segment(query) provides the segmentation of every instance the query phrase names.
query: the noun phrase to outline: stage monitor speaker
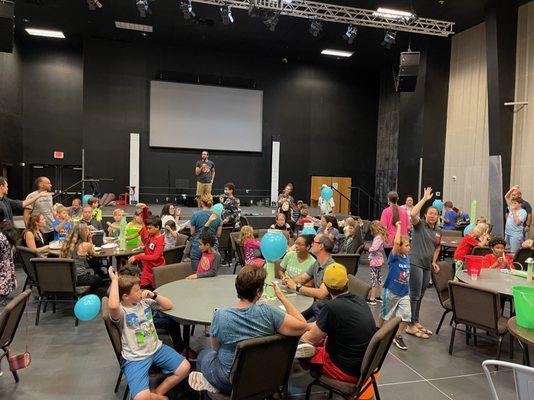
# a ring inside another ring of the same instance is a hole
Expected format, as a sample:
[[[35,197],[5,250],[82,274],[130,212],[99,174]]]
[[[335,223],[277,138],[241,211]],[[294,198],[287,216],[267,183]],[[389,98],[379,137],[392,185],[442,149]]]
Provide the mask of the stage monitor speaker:
[[[12,53],[13,51],[14,22],[14,3],[10,1],[6,1],[0,0],[0,52],[5,52]]]
[[[396,88],[397,92],[411,92],[415,91],[417,81],[419,65],[420,61],[420,52],[413,52],[401,52],[400,57],[400,63],[398,76],[396,78]]]

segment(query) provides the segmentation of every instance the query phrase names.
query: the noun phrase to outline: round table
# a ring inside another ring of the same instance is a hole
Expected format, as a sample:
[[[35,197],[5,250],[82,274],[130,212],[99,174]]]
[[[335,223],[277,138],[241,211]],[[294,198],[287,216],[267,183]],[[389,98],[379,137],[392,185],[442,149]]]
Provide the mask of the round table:
[[[486,289],[498,292],[502,295],[511,297],[513,295],[511,288],[517,285],[527,285],[534,286],[534,282],[530,282],[526,279],[509,274],[503,273],[496,269],[482,269],[477,280],[473,280],[467,273],[466,271],[459,271],[456,275],[460,281],[482,289]]]
[[[126,250],[120,250],[118,246],[113,248],[103,248],[99,251],[95,251],[93,258],[106,258],[115,256],[116,257],[128,257],[140,253],[141,253],[145,250],[136,245],[127,245]],[[62,250],[58,249],[50,249],[47,253],[59,257]]]
[[[235,286],[236,275],[219,275],[214,277],[191,280],[179,280],[158,287],[157,292],[170,299],[173,303],[173,309],[162,312],[184,325],[184,333],[183,338],[186,348],[189,348],[190,326],[195,324],[210,325],[215,309],[234,306],[238,301]],[[286,294],[289,301],[302,313],[313,305],[313,298],[291,292]],[[276,298],[265,299],[261,298],[257,304],[268,304],[274,307],[285,311],[280,301]],[[281,286],[282,291],[285,291],[285,287]]]
[[[518,340],[521,347],[523,351],[523,364],[530,367],[529,352],[528,346],[534,346],[534,329],[529,329],[518,326],[516,321],[516,317],[511,317],[508,322],[508,329],[511,335],[512,335]]]

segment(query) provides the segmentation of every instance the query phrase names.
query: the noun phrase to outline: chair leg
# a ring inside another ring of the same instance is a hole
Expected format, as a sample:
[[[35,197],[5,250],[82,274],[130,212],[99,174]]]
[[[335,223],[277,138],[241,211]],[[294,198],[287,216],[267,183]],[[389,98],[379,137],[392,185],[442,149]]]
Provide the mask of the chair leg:
[[[194,336],[195,329],[196,325],[192,325],[191,331],[190,335],[193,336]]]
[[[514,337],[509,333],[508,332],[509,338],[509,356],[512,361],[514,357]]]
[[[56,302],[55,300],[57,300],[57,296],[55,296],[54,299],[54,301],[52,303],[53,312],[55,315],[56,311]]]
[[[19,377],[17,371],[12,371],[12,373],[16,383],[19,383]]]
[[[380,394],[379,396],[378,386],[376,380],[376,378],[375,380],[373,375],[372,380],[374,391],[375,400],[380,400]]]
[[[443,313],[437,328],[436,330],[436,334],[439,334],[439,332],[445,317],[448,312],[450,312],[450,310],[445,310]]]
[[[114,391],[116,394],[118,390],[123,376],[123,372],[121,368],[116,384],[116,385],[114,389]]]
[[[500,360],[501,350],[503,338],[503,336],[499,336],[498,339],[498,343],[496,359],[499,360]]]
[[[452,315],[449,323],[449,326],[452,326],[454,315]]]
[[[457,328],[456,323],[455,323],[452,328],[450,343],[449,348],[449,354],[452,355],[454,342],[455,338],[456,328]]]
[[[44,302],[43,313],[45,313],[47,308],[48,302],[49,301],[46,301]]]
[[[37,326],[39,325],[39,321],[40,313],[41,309],[42,301],[41,297],[39,297],[37,308],[36,317],[35,325]]]
[[[306,395],[305,400],[309,400],[310,399],[312,387],[314,386],[315,381],[311,383],[310,383],[307,388],[306,391]]]
[[[476,332],[477,334],[476,328],[473,328],[473,335],[474,345],[477,346],[477,337]]]
[[[123,400],[127,400],[129,396],[130,390],[129,392],[129,387],[127,386],[124,393]]]

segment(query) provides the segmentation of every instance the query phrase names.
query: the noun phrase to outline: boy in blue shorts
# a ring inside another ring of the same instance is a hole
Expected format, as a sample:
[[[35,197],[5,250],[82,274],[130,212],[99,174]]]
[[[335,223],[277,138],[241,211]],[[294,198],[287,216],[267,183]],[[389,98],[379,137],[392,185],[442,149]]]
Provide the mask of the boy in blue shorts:
[[[399,316],[402,320],[399,329],[393,343],[400,349],[407,350],[402,335],[406,327],[407,323],[411,321],[411,311],[409,291],[409,285],[410,263],[408,255],[410,248],[410,239],[406,236],[401,236],[401,225],[399,221],[396,224],[396,233],[393,248],[388,258],[389,271],[384,286],[384,291],[382,308],[378,323],[380,328],[386,320]]]
[[[130,389],[132,400],[167,400],[166,393],[188,376],[190,369],[190,364],[185,358],[159,340],[153,321],[153,313],[156,309],[167,310],[172,308],[172,302],[167,298],[147,290],[141,290],[139,277],[127,275],[118,275],[111,266],[108,271],[111,281],[109,301],[110,318],[113,323],[117,325],[121,332],[122,354],[123,360],[122,367]],[[170,375],[152,392],[150,391],[148,373],[151,365],[157,365],[164,373]]]

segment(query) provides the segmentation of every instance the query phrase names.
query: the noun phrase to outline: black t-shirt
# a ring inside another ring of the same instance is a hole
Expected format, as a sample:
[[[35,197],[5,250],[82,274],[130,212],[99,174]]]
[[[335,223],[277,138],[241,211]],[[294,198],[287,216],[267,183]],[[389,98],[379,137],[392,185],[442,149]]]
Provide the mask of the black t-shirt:
[[[317,326],[328,335],[326,342],[326,349],[333,363],[348,375],[355,376],[359,376],[362,362],[365,352],[370,341],[376,330],[375,322],[369,307],[364,299],[359,296],[348,293],[337,297],[325,303],[317,318]]]

